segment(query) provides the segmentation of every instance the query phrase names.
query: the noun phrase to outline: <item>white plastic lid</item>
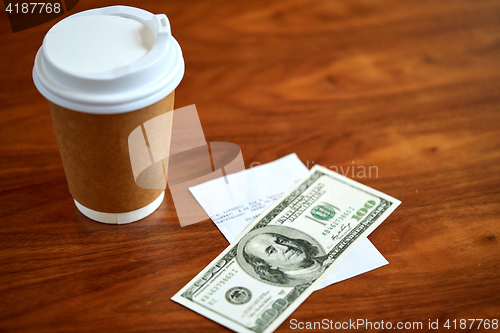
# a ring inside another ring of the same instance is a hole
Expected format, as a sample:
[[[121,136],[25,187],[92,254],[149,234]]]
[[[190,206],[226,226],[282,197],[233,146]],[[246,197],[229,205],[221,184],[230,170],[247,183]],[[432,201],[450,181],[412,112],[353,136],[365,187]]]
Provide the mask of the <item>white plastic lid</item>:
[[[113,6],[80,12],[61,21],[52,27],[44,38],[43,44],[36,56],[33,71],[34,83],[42,95],[52,102],[68,109],[90,113],[103,114],[121,113],[139,109],[157,102],[172,92],[179,84],[184,74],[184,62],[179,44],[171,35],[169,21],[164,14],[155,15],[138,8],[123,6]]]

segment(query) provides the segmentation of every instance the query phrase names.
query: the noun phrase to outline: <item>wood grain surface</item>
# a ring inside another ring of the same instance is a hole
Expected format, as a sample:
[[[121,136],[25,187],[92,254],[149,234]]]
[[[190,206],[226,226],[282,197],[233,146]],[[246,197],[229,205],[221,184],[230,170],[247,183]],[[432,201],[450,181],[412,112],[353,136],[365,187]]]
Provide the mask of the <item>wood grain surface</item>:
[[[386,0],[178,1],[126,1],[120,3],[167,15],[185,56],[186,74],[176,93],[176,108],[196,103],[207,141],[234,142],[241,147],[247,168],[253,162],[266,163],[293,152],[310,167],[315,163],[330,167],[374,166],[379,173],[367,177],[347,176],[402,200],[402,204],[369,238],[391,264],[314,293],[278,328],[276,332],[295,332],[289,320],[300,322],[328,320],[335,322],[364,319],[374,322],[423,322],[425,332],[429,321],[439,320],[440,326],[448,319],[500,319],[500,2],[495,0],[409,1]],[[31,75],[35,55],[50,27],[65,16],[87,9],[116,4],[111,1],[85,0],[59,19],[13,34],[2,6],[0,21],[0,332],[226,332],[225,328],[169,299],[229,245],[210,220],[181,228],[169,192],[159,210],[142,221],[119,227],[90,221],[77,211],[67,185],[47,104],[34,86]]]

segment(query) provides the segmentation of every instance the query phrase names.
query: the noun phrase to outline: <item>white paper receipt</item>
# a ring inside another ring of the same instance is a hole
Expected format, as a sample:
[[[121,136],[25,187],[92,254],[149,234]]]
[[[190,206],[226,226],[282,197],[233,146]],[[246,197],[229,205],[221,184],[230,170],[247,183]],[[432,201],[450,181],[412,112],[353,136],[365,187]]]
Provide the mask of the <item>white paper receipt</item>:
[[[294,184],[305,176],[309,171],[295,153],[286,156],[275,161],[204,183],[190,188],[191,192],[199,203],[229,242],[233,241],[245,228],[269,206],[289,190]],[[368,239],[364,239],[352,252],[318,287],[320,289],[329,285],[358,275],[388,264],[386,260]],[[232,186],[236,183],[240,186]]]

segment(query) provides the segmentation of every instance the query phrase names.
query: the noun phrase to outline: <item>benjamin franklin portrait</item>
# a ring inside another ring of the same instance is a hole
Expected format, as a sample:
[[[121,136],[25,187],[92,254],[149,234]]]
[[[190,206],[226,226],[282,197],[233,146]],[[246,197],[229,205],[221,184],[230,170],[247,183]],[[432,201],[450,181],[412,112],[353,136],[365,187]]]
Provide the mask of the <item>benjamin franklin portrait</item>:
[[[325,252],[322,248],[316,241],[306,234],[298,230],[292,228],[281,226],[267,226],[262,228],[254,230],[247,234],[238,244],[237,261],[248,274],[264,282],[275,285],[292,286],[311,282],[321,275],[323,268],[322,264],[326,257]]]

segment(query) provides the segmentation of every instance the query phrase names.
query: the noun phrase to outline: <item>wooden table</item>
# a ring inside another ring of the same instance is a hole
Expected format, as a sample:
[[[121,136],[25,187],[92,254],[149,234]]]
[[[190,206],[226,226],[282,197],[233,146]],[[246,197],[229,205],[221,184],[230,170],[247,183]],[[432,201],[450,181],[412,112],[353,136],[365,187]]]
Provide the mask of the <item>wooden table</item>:
[[[412,1],[383,0],[379,1],[348,0],[166,1],[155,0],[142,3],[127,0],[121,3],[168,15],[186,60],[186,74],[176,93],[176,108],[196,103],[207,141],[234,142],[241,147],[247,168],[252,162],[267,163],[294,151],[310,168],[314,163],[330,167],[377,167],[370,177],[347,176],[402,200],[402,204],[369,238],[391,264],[313,293],[279,328],[277,332],[295,331],[290,320],[306,323],[325,319],[340,323],[363,319],[373,322],[423,322],[423,332],[438,319],[441,331],[446,320],[475,319],[500,319],[500,195],[500,3],[494,0]],[[169,299],[229,245],[210,220],[181,228],[169,193],[158,211],[140,222],[116,227],[91,221],[78,212],[69,193],[47,105],[32,83],[31,73],[35,54],[46,32],[57,20],[12,34],[4,10],[1,15],[0,58],[0,332],[223,332],[227,329]],[[116,4],[111,1],[82,0],[69,14],[96,7]]]

